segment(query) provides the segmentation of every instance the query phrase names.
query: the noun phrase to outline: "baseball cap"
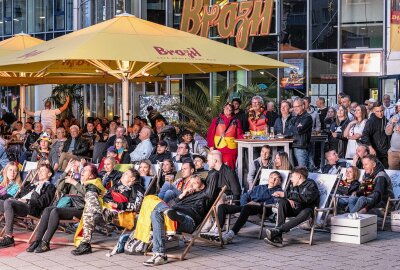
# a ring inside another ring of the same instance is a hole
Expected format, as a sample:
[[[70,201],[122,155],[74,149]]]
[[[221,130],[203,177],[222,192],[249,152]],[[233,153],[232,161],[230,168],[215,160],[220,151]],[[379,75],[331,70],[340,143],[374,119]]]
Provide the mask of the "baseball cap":
[[[107,152],[111,152],[118,153],[118,152],[115,146],[110,146],[107,150]]]
[[[203,162],[206,162],[206,158],[203,156],[199,154],[196,153],[192,155],[193,161],[195,158],[199,158],[203,160]]]
[[[157,145],[164,146],[168,146],[167,142],[166,142],[162,140],[158,142]]]

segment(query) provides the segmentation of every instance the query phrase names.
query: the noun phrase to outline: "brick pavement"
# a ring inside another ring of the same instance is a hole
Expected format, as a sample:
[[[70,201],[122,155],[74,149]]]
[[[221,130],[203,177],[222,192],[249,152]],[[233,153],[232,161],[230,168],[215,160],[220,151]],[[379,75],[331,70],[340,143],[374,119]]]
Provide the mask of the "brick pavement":
[[[159,267],[163,269],[189,269],[193,270],[202,269],[225,269],[229,270],[244,269],[266,269],[270,268],[277,269],[315,269],[322,270],[358,269],[369,270],[400,269],[400,259],[398,255],[400,247],[400,233],[386,232],[378,232],[378,239],[362,245],[346,244],[329,242],[329,233],[317,232],[314,246],[298,242],[308,240],[308,233],[299,229],[292,231],[284,237],[286,246],[282,248],[269,247],[261,240],[256,239],[258,235],[258,226],[249,223],[241,232],[239,237],[235,239],[233,244],[228,245],[223,249],[199,245],[194,246],[185,261],[175,261]],[[0,250],[0,270],[22,269],[27,270],[45,269],[62,270],[66,269],[93,270],[105,269],[109,270],[136,269],[144,269],[142,262],[148,257],[121,254],[108,258],[105,250],[96,250],[90,255],[76,257],[70,254],[72,247],[52,246],[53,250],[42,254],[32,254],[24,252],[27,244],[17,243],[16,247]],[[66,237],[61,234],[57,234],[58,237]]]

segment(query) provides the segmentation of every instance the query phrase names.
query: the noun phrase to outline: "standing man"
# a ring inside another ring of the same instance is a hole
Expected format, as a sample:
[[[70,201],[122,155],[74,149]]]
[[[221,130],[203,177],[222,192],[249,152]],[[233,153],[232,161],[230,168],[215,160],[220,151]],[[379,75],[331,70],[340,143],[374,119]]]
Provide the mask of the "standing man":
[[[293,109],[296,115],[296,116],[293,122],[292,131],[294,141],[292,146],[295,158],[297,162],[298,166],[307,167],[309,168],[309,149],[313,124],[312,117],[306,112],[304,102],[301,98],[297,98],[293,104]]]
[[[292,136],[291,131],[292,119],[294,118],[290,112],[291,108],[291,104],[288,101],[284,100],[281,102],[280,109],[281,115],[275,120],[274,129],[276,134],[280,134],[286,137],[290,137]]]
[[[390,100],[390,96],[386,94],[383,97],[383,106],[385,111],[384,112],[385,117],[389,120],[391,116],[393,116],[394,115],[396,110],[394,105],[391,105]],[[396,106],[398,106],[397,103]]]
[[[326,106],[325,100],[326,99],[322,97],[318,97],[318,98],[316,101],[316,106],[318,109],[319,118],[321,125],[321,130],[323,130],[326,128],[325,125],[324,121],[327,115],[328,109]]]
[[[240,109],[242,102],[240,98],[233,98],[232,100],[232,104],[234,108],[234,114],[241,124],[242,126],[243,132],[247,132],[249,129],[248,120],[246,114],[246,112],[242,109]]]
[[[268,125],[271,127],[273,127],[275,122],[278,117],[278,115],[275,111],[275,106],[274,102],[271,101],[267,103],[267,105],[266,116],[268,120]]]
[[[387,125],[388,121],[384,115],[384,108],[380,102],[375,102],[373,106],[373,113],[368,120],[365,125],[360,141],[364,144],[368,145],[370,154],[375,155],[379,159],[386,169],[388,168],[388,151],[390,147],[390,137],[385,133],[385,129]]]
[[[386,135],[391,136],[390,147],[389,151],[388,152],[388,161],[389,169],[392,170],[400,170],[400,121],[399,123],[400,117],[400,113],[397,113],[392,116],[388,122],[385,129]],[[400,102],[398,101],[395,105],[400,107]],[[386,114],[386,109],[385,112]]]
[[[47,100],[44,105],[45,106],[44,110],[40,110],[33,112],[29,111],[26,107],[24,110],[27,115],[36,117],[37,121],[42,123],[43,127],[43,131],[49,128],[53,131],[53,134],[56,134],[56,116],[60,114],[67,109],[69,104],[70,100],[69,96],[66,96],[66,100],[65,104],[61,107],[56,109],[51,109],[51,101]]]

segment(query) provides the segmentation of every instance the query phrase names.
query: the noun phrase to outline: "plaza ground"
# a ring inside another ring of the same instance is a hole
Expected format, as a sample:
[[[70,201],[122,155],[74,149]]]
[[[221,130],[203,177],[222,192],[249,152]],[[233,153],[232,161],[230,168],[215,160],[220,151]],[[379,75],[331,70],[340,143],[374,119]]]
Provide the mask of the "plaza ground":
[[[284,236],[285,248],[276,248],[265,244],[263,240],[258,240],[259,226],[248,223],[233,243],[222,249],[201,244],[195,244],[185,261],[172,261],[165,265],[156,267],[160,269],[222,269],[232,270],[241,269],[316,269],[321,270],[338,269],[358,269],[369,270],[400,269],[400,260],[399,256],[400,244],[400,233],[385,231],[378,231],[378,238],[371,242],[361,245],[338,243],[331,242],[329,233],[317,231],[313,247],[299,241],[308,241],[309,233],[297,228]],[[58,246],[52,245],[52,251],[41,254],[35,254],[24,252],[28,244],[17,242],[15,248],[0,249],[0,270],[22,269],[31,270],[47,269],[60,270],[68,269],[91,270],[105,269],[109,270],[136,269],[150,269],[142,265],[143,261],[149,257],[119,254],[110,258],[106,257],[107,250],[94,249],[92,255],[74,256],[70,254],[72,247]],[[56,233],[56,241],[72,241],[72,235]],[[105,236],[96,235],[96,241]],[[106,242],[113,243],[115,238],[111,238]]]

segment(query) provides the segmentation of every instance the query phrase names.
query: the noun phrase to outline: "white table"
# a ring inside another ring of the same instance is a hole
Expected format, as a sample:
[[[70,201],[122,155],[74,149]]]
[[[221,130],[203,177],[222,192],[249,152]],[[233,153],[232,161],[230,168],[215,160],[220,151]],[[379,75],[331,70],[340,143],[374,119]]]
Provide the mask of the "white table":
[[[331,241],[349,243],[360,244],[376,239],[377,235],[377,215],[359,214],[359,219],[352,219],[348,217],[349,213],[341,215],[338,215],[331,218]]]
[[[293,142],[293,139],[271,139],[267,140],[245,139],[234,140],[238,143],[238,174],[239,180],[242,186],[244,184],[243,177],[243,164],[244,160],[243,149],[246,148],[248,149],[248,156],[247,165],[254,161],[254,148],[260,148],[265,145],[270,145],[273,149],[273,156],[276,152],[277,147],[284,147],[284,151],[288,154],[290,160],[289,144]]]

